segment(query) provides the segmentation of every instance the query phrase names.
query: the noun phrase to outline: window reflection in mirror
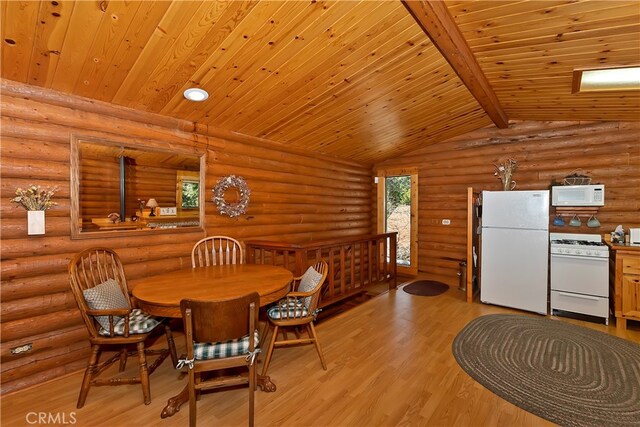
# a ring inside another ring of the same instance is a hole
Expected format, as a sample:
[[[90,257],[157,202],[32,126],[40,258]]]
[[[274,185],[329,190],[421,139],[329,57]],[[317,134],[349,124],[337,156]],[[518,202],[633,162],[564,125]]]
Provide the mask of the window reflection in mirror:
[[[199,194],[200,190],[199,173],[193,171],[179,170],[177,173],[177,181],[176,204],[181,210],[195,209],[199,209]]]
[[[201,227],[202,211],[204,155],[197,153],[182,153],[88,138],[77,137],[72,139],[71,185],[72,207],[72,237],[86,237],[96,234],[117,234],[172,229],[177,230]]]

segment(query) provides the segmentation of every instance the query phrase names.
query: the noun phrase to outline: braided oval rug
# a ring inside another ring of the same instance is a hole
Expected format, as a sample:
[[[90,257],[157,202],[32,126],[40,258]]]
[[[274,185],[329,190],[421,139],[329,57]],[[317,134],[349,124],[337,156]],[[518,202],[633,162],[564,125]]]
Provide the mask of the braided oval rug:
[[[548,420],[564,426],[640,426],[640,345],[594,330],[556,320],[530,316],[497,314],[479,317],[467,324],[454,340],[452,348],[455,359],[470,376],[497,395],[519,407]]]

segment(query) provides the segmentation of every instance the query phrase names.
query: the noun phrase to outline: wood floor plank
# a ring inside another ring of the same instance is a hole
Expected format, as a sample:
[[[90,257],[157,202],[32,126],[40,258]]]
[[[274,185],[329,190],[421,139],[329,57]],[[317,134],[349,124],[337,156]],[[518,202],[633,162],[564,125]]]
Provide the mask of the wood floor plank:
[[[383,294],[319,323],[316,328],[330,369],[323,371],[313,346],[303,346],[275,350],[269,373],[279,389],[274,393],[256,392],[256,424],[270,426],[480,426],[546,426],[552,424],[505,401],[475,382],[456,363],[451,352],[452,340],[470,320],[482,315],[496,313],[513,313],[517,311],[478,303],[465,304],[463,293],[453,288],[438,297],[422,297],[410,295],[400,289]],[[82,376],[78,373],[26,390],[5,396],[1,399],[2,414],[0,420],[3,426],[29,426],[28,413],[64,414],[68,421],[73,413],[77,426],[127,426],[131,424],[162,427],[188,425],[188,406],[171,418],[162,421],[159,415],[168,398],[177,393],[186,382],[166,362],[151,377],[152,404],[143,405],[140,386],[96,387],[90,390],[85,407],[79,410],[74,407]],[[198,404],[198,421],[200,425],[245,425],[247,421],[247,391],[241,388],[204,394]],[[558,320],[578,324],[616,335],[616,327],[560,318]],[[640,342],[640,326],[631,325],[626,338]],[[129,361],[125,375],[134,373],[137,366],[134,359]],[[179,351],[184,349],[184,337],[178,333],[176,339]]]

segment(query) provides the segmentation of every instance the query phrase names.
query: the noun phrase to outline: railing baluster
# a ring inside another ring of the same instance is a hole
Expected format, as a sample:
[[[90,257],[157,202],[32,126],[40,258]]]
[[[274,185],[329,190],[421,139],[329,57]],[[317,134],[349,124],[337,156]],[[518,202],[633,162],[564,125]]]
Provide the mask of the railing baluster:
[[[374,276],[375,278],[375,283],[378,283],[380,280],[380,241],[378,240],[374,242],[375,250],[374,248],[375,262],[374,266],[375,272]]]
[[[387,239],[383,239],[381,243],[382,243],[382,254],[383,252],[382,261],[382,267],[383,273],[382,275],[383,279],[381,280],[385,280],[387,277],[387,268],[388,262],[387,247]]]
[[[390,242],[391,264],[391,273],[393,277],[393,289],[397,288],[397,234],[392,234],[388,237]],[[391,284],[390,287],[391,290]]]
[[[367,276],[368,281],[368,285],[372,285],[373,283],[372,277],[373,269],[373,251],[372,240],[367,241],[368,247],[368,278]]]
[[[364,242],[360,242],[360,269],[359,267],[360,284],[361,288],[364,288],[365,284],[364,277],[365,260],[364,255]]]
[[[340,262],[339,266],[340,270],[340,290],[342,294],[346,293],[345,272],[346,261],[345,258],[345,247],[341,245],[340,250]]]
[[[356,287],[355,270],[355,246],[351,244],[350,271],[351,275],[350,284],[350,288],[354,290],[357,286]]]
[[[300,276],[304,273],[305,269],[308,266],[303,265],[303,253],[306,253],[305,249],[298,248],[295,252],[295,267],[296,269],[294,273],[296,276]]]
[[[329,297],[334,299],[335,293],[335,266],[334,251],[332,247],[329,250],[329,261],[328,259],[329,270],[328,274],[329,280]]]

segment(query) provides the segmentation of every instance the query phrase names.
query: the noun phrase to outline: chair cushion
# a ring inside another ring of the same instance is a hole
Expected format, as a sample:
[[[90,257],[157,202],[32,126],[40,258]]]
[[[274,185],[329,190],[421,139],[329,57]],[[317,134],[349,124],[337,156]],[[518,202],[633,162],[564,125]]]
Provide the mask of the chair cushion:
[[[247,335],[238,339],[222,342],[208,343],[202,343],[194,342],[194,358],[198,360],[217,359],[247,354],[249,350],[249,335]],[[254,346],[257,348],[259,341],[258,329],[254,333]]]
[[[310,266],[303,275],[297,290],[300,292],[309,292],[315,289],[318,285],[323,275]],[[307,309],[311,302],[312,297],[311,296],[304,298],[304,305]]]
[[[83,294],[89,308],[95,310],[122,309],[129,308],[128,300],[123,293],[118,283],[115,279],[111,278],[92,288],[84,290]],[[109,316],[95,316],[96,321],[105,329],[109,329]],[[114,316],[114,325],[123,318],[119,316]]]
[[[290,301],[287,304],[287,300],[280,300],[277,305],[272,306],[267,309],[267,314],[269,318],[277,320],[281,319],[296,318],[306,317],[309,313],[308,308],[304,306],[302,300],[297,300],[296,302]]]
[[[144,312],[140,309],[133,309],[129,316],[129,334],[138,334],[147,333],[153,330],[163,319],[152,316]],[[125,318],[121,318],[114,326],[114,335],[123,336],[125,331]],[[106,328],[100,328],[99,334],[105,336],[109,336],[108,323]]]

